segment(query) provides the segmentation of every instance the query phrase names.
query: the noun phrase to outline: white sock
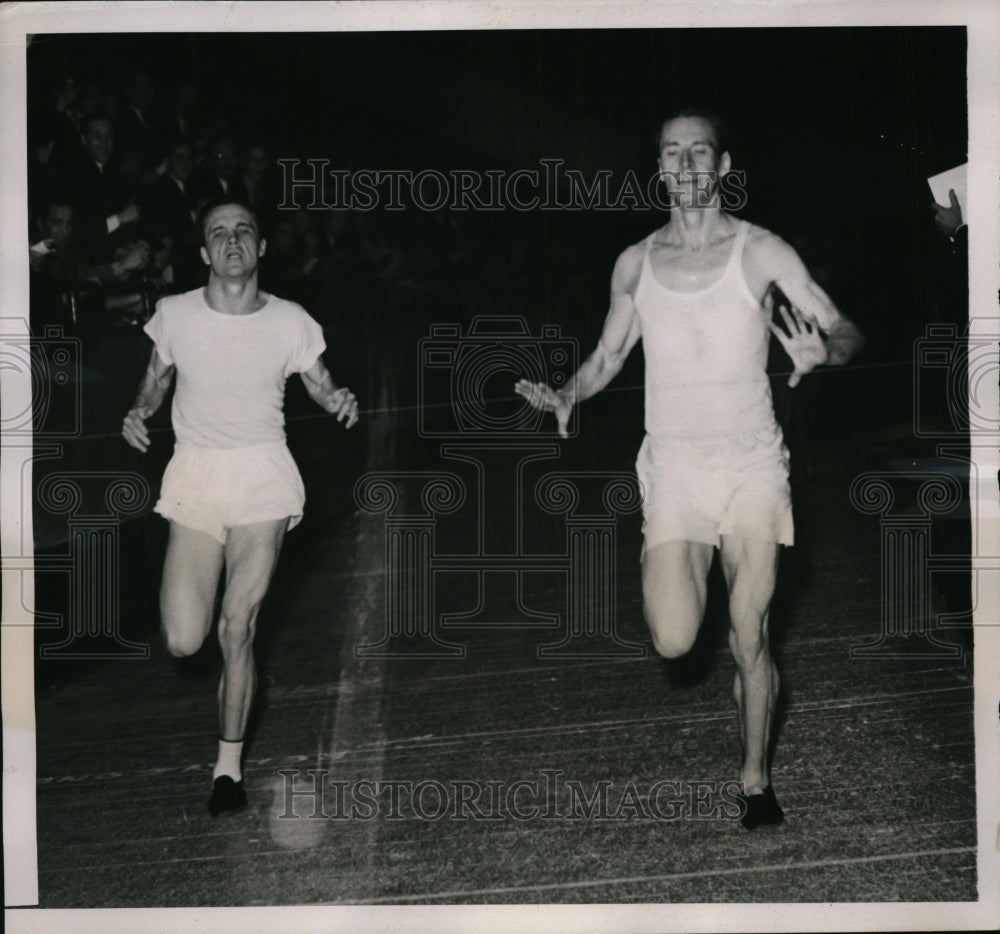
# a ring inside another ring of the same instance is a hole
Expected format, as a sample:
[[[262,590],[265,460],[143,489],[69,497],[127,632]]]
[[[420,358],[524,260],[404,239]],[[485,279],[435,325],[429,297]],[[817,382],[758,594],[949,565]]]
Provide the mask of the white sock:
[[[218,758],[213,773],[213,781],[221,775],[228,775],[238,782],[242,779],[240,763],[243,746],[243,740],[233,742],[220,739],[218,745]]]

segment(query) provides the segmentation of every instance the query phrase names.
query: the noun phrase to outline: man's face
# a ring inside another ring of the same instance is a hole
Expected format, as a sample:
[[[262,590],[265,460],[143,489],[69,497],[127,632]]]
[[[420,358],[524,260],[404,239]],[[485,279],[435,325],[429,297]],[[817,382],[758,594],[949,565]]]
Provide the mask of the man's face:
[[[263,147],[255,146],[248,150],[244,157],[244,170],[247,176],[254,182],[260,182],[264,177],[270,164],[270,160],[267,151]]]
[[[267,242],[260,238],[255,218],[247,209],[239,205],[220,205],[208,213],[205,219],[204,228],[205,245],[200,250],[203,261],[211,267],[212,274],[222,278],[235,279],[247,277],[256,270],[259,260],[264,254]]]
[[[168,156],[167,165],[169,173],[178,180],[185,182],[190,178],[194,167],[194,155],[192,147],[187,144],[174,145]]]
[[[659,167],[670,193],[677,196],[682,204],[702,203],[707,196],[718,191],[718,180],[730,170],[730,159],[728,153],[719,153],[717,138],[710,122],[701,117],[680,117],[665,123],[661,131],[660,143]],[[700,200],[696,201],[699,186],[703,193]]]
[[[129,96],[131,103],[142,111],[146,110],[151,106],[153,95],[153,87],[151,79],[148,75],[140,74],[134,76],[129,85]]]
[[[228,181],[234,177],[237,167],[237,161],[233,142],[229,140],[218,140],[213,145],[210,156],[213,170],[218,177]]]
[[[43,235],[45,239],[51,240],[55,248],[64,248],[67,244],[72,233],[72,208],[68,205],[51,204],[48,209],[43,224]]]
[[[113,149],[114,141],[113,132],[110,122],[102,119],[89,121],[84,134],[84,146],[91,159],[103,165],[107,163]]]

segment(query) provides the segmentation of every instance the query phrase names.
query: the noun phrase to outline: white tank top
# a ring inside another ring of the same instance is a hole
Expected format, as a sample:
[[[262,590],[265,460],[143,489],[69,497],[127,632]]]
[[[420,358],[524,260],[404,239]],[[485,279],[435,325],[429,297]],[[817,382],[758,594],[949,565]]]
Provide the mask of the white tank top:
[[[774,424],[773,404],[766,368],[769,341],[768,316],[747,285],[742,269],[742,255],[751,225],[739,219],[729,260],[720,278],[706,288],[686,293],[666,288],[656,279],[649,259],[654,233],[646,239],[641,272],[633,300],[640,320],[645,360],[645,425],[647,434],[698,437],[755,432]]]

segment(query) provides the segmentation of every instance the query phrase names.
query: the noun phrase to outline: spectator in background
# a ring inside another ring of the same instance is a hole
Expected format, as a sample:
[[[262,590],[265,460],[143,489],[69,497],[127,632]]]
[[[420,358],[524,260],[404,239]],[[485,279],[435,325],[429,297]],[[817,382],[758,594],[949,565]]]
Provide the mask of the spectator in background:
[[[34,224],[30,240],[29,260],[30,268],[30,310],[32,323],[37,332],[43,325],[58,324],[71,328],[76,326],[78,314],[73,290],[75,277],[73,258],[70,246],[73,225],[72,208],[68,198],[54,195],[52,200],[44,205],[33,219]]]
[[[193,181],[195,158],[193,142],[186,139],[175,139],[167,147],[166,171],[149,189],[142,202],[143,226],[150,242],[169,249],[169,273],[166,277],[172,292],[184,292],[203,284],[204,276],[199,254],[200,241],[196,231],[196,195],[193,189]]]
[[[204,140],[200,133],[197,117],[198,108],[197,92],[194,86],[185,83],[175,87],[169,96],[169,102],[160,127],[161,136],[166,140],[181,138],[193,140],[196,152],[204,148]]]
[[[86,118],[83,124],[83,153],[70,179],[78,250],[83,260],[90,263],[103,263],[110,262],[116,250],[130,240],[140,216],[139,208],[130,200],[111,163],[114,146],[114,135],[110,118],[99,112]]]
[[[42,107],[29,107],[28,119],[29,139],[32,146],[33,167],[45,174],[61,175],[77,164],[82,155],[82,146],[75,108],[79,97],[79,87],[75,75],[65,73],[56,78],[54,86],[49,93],[49,103]],[[39,179],[31,179],[37,184]]]
[[[130,75],[125,87],[125,106],[121,107],[117,123],[123,172],[126,179],[135,187],[151,185],[163,171],[164,153],[154,111],[155,90],[151,76],[143,71],[137,71]]]
[[[270,292],[278,294],[291,295],[294,290],[294,285],[302,257],[302,246],[298,229],[289,213],[284,211],[272,225],[268,239],[268,251],[262,262],[261,279],[263,288]]]
[[[955,253],[964,253],[967,257],[968,241],[968,227],[964,221],[961,206],[954,189],[949,189],[949,196],[950,205],[946,206],[934,203],[932,207],[934,214],[934,222],[938,232],[949,239],[953,245]]]
[[[60,324],[89,339],[109,316],[142,302],[142,295],[128,289],[129,280],[150,264],[149,247],[143,242],[121,246],[108,263],[89,263],[81,261],[74,247],[74,226],[73,209],[70,196],[54,192],[37,212],[34,219],[29,256],[31,274],[30,305],[32,322],[36,328],[44,324]]]
[[[328,271],[339,274],[349,275],[350,260],[356,252],[356,229],[352,213],[349,209],[338,209],[323,212],[321,216],[325,244],[326,264]]]
[[[271,174],[273,163],[268,146],[262,141],[256,140],[247,144],[243,149],[240,159],[240,182],[244,199],[257,213],[265,224],[275,210],[278,202],[277,186]]]
[[[199,202],[205,203],[223,198],[232,198],[242,201],[242,183],[238,178],[238,165],[235,142],[231,136],[221,132],[210,140],[206,157],[206,163],[199,179],[198,190]]]

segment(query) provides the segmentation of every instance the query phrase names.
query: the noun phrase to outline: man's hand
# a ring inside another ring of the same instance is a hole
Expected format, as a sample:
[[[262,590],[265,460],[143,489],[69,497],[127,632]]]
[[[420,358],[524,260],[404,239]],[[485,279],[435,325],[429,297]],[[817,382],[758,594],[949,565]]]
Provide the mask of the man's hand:
[[[568,424],[573,405],[563,396],[544,383],[535,383],[522,379],[515,384],[515,392],[525,398],[534,407],[541,410],[554,412],[556,416],[559,435],[563,438],[568,438]]]
[[[29,250],[29,262],[30,270],[36,272],[42,270],[44,263],[44,257],[54,251],[54,240],[47,238],[31,246]]]
[[[808,322],[799,309],[792,306],[790,311],[780,304],[779,309],[788,332],[769,321],[769,328],[781,343],[794,365],[794,369],[788,381],[788,386],[793,388],[799,384],[802,376],[828,361],[829,356],[826,344],[817,326]]]
[[[933,207],[935,224],[939,232],[952,239],[959,229],[964,225],[961,208],[954,189],[949,189],[950,206],[946,206],[935,203]]]
[[[148,264],[150,253],[149,244],[145,241],[138,241],[122,247],[116,252],[114,262],[116,275],[121,278],[125,277],[131,272],[143,269]]]
[[[117,214],[119,223],[123,226],[136,222],[140,219],[140,209],[132,202]]]
[[[346,417],[347,421],[345,427],[349,429],[358,421],[358,404],[355,395],[346,387],[341,387],[332,392],[330,413],[336,415],[338,422],[342,422]]]
[[[127,443],[141,452],[145,453],[148,449],[150,444],[149,434],[145,426],[145,420],[152,414],[146,406],[140,406],[129,411],[123,422],[122,434]]]

